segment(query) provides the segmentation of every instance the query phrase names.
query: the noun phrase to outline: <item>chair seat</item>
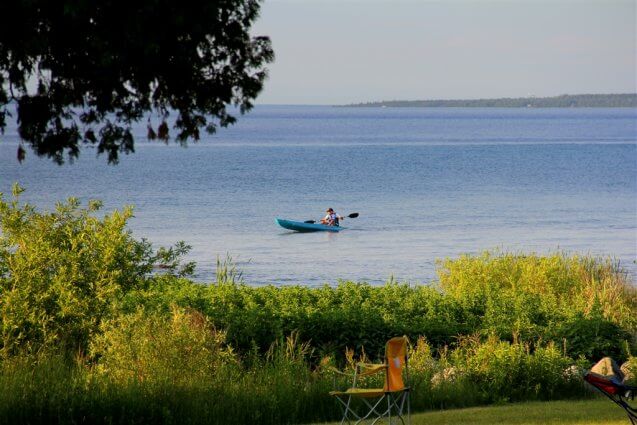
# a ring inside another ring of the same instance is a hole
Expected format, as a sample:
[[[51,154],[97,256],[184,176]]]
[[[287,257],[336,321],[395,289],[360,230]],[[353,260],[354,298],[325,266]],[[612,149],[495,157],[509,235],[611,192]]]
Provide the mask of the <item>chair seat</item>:
[[[349,395],[361,397],[379,397],[384,394],[391,393],[395,393],[403,391],[409,391],[409,387],[404,387],[404,388],[391,391],[387,391],[382,388],[350,388],[345,391],[331,391],[329,394],[333,396],[344,395]]]
[[[373,389],[369,388],[350,388],[345,391],[333,391],[328,394],[333,395],[349,395],[361,397],[378,397],[382,396],[385,392],[383,388],[377,388]]]

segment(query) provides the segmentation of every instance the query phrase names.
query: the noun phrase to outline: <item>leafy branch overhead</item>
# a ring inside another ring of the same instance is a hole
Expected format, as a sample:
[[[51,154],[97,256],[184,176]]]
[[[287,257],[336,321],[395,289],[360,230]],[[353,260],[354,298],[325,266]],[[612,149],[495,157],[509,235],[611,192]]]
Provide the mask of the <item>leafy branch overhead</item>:
[[[228,109],[235,106],[241,114],[250,109],[267,76],[265,65],[274,59],[269,37],[252,37],[249,33],[252,24],[258,16],[260,5],[258,0],[191,0],[187,1],[145,0],[134,2],[119,0],[64,0],[60,2],[35,0],[27,2],[5,2],[2,15],[9,17],[0,27],[0,130],[4,131],[15,101],[20,138],[38,155],[49,157],[61,165],[66,155],[72,160],[78,156],[82,144],[96,145],[98,154],[106,153],[109,163],[117,163],[119,153],[134,153],[133,122],[148,120],[148,138],[168,141],[170,133],[167,121],[169,111],[174,111],[175,139],[184,145],[188,139],[199,140],[201,128],[211,133],[236,121]],[[19,146],[18,159],[24,159],[24,148]]]

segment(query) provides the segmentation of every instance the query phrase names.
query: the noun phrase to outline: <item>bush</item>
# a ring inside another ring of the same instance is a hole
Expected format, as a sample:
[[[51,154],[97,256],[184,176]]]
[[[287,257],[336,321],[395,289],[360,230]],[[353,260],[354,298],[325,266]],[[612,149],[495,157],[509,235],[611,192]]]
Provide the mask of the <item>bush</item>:
[[[90,201],[84,209],[75,197],[58,204],[53,212],[39,212],[28,204],[21,205],[18,198],[24,189],[14,184],[12,201],[7,203],[0,193],[0,355],[6,356],[24,350],[31,352],[49,349],[59,349],[63,352],[75,352],[85,350],[90,339],[97,334],[101,321],[116,314],[121,298],[133,289],[141,289],[146,283],[146,277],[157,263],[166,264],[166,273],[179,274],[192,271],[192,264],[180,265],[179,257],[190,248],[181,242],[173,248],[160,249],[156,254],[148,242],[135,240],[125,225],[133,213],[131,207],[95,218],[101,206],[100,201]]]
[[[571,382],[565,375],[565,371],[574,364],[573,360],[565,356],[551,343],[545,346],[539,345],[532,350],[530,344],[511,343],[492,337],[481,343],[477,338],[465,338],[459,348],[452,353],[452,364],[458,368],[464,379],[476,384],[485,401],[491,402],[514,401],[542,399],[553,399],[557,394],[561,397],[578,392],[579,387],[569,388]]]
[[[31,205],[19,205],[19,195],[23,190],[16,185],[13,190],[14,200],[9,203],[0,198],[0,313],[2,320],[0,350],[5,356],[19,349],[38,350],[55,345],[74,351],[85,347],[92,335],[96,333],[101,320],[112,312],[114,301],[124,293],[138,286],[140,279],[151,270],[152,253],[148,244],[134,240],[125,228],[126,222],[132,215],[132,208],[114,212],[99,219],[93,216],[102,204],[91,200],[86,208],[81,208],[78,200],[72,197],[65,203],[58,203],[54,212],[38,213]]]
[[[197,309],[206,315],[214,326],[227,332],[228,342],[240,353],[250,352],[256,345],[259,352],[265,353],[273,342],[296,332],[302,340],[311,341],[317,359],[321,355],[342,355],[344,347],[354,348],[359,352],[363,347],[375,357],[382,355],[386,340],[396,335],[406,334],[416,340],[420,334],[437,346],[452,343],[456,335],[468,329],[464,315],[458,304],[431,287],[391,283],[378,287],[364,283],[340,282],[335,286],[312,288],[300,286],[277,287],[273,286],[253,287],[234,281],[224,281],[203,285],[171,276],[157,276],[148,280],[145,287],[127,294],[123,303],[124,311],[133,312],[137,305],[142,305],[149,311],[167,311],[170,304]]]
[[[583,313],[578,313],[555,326],[554,340],[563,340],[567,351],[572,357],[578,357],[583,356],[592,360],[596,360],[606,357],[610,357],[618,359],[623,358],[623,351],[621,341],[631,341],[632,337],[630,333],[616,324],[596,314],[585,317]]]
[[[629,354],[628,360],[621,366],[621,370],[624,375],[624,381],[628,384],[633,386],[637,385],[637,357],[631,356]]]
[[[445,294],[457,302],[469,313],[473,315],[477,324],[474,331],[486,335],[494,334],[511,342],[516,335],[526,340],[540,339],[560,342],[567,337],[567,346],[573,356],[584,355],[594,357],[613,351],[611,347],[621,348],[624,340],[634,341],[637,330],[637,289],[629,283],[626,275],[614,262],[594,258],[556,254],[545,256],[514,254],[486,253],[479,256],[462,256],[456,260],[448,259],[439,264],[440,285]]]
[[[96,367],[97,372],[106,375],[115,382],[125,383],[132,381],[166,384],[174,386],[196,386],[214,379],[215,375],[224,373],[224,368],[236,364],[237,360],[231,350],[225,344],[225,333],[215,330],[204,316],[197,312],[173,307],[170,314],[148,313],[140,307],[135,313],[122,315],[114,319],[104,321],[101,326],[101,333],[96,337],[91,345],[91,355],[99,361]]]
[[[480,257],[462,257],[456,261],[447,260],[442,270],[441,286],[413,286],[391,282],[383,286],[372,286],[366,283],[340,282],[336,285],[311,288],[301,286],[253,287],[232,280],[203,285],[170,276],[152,278],[144,289],[131,292],[126,298],[127,309],[132,312],[138,303],[155,310],[167,311],[170,303],[196,309],[206,315],[214,326],[227,332],[228,342],[240,353],[247,353],[255,347],[263,354],[273,342],[297,331],[302,340],[310,340],[317,356],[336,354],[341,361],[344,347],[352,348],[359,354],[363,348],[374,358],[382,357],[385,341],[395,335],[406,335],[415,341],[423,335],[432,347],[454,346],[459,335],[479,334],[484,337],[495,335],[504,340],[513,341],[515,337],[528,341],[537,340],[552,341],[566,348],[566,353],[574,359],[582,355],[593,360],[605,355],[620,355],[625,340],[634,345],[635,332],[633,312],[637,310],[636,292],[615,269],[605,269],[609,264],[581,258],[508,256],[496,257],[486,254]],[[527,281],[526,275],[553,289],[540,291]],[[550,283],[555,276],[570,276],[571,283]],[[605,284],[609,289],[600,289],[597,280],[603,273]],[[597,270],[597,277],[587,274],[587,270]],[[581,266],[575,277],[570,270]],[[536,266],[547,270],[532,271]],[[602,291],[597,297],[589,294]]]

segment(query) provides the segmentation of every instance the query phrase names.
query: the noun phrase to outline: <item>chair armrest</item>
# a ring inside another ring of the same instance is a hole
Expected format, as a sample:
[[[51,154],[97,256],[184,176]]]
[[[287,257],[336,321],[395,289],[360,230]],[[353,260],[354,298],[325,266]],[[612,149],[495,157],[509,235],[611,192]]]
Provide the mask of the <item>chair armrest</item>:
[[[325,371],[331,374],[332,378],[332,386],[334,390],[338,390],[337,382],[337,378],[339,378],[339,381],[346,377],[349,382],[353,380],[354,384],[356,380],[356,373],[347,373],[340,370],[335,367],[331,366],[324,366]]]
[[[326,366],[325,369],[326,370],[330,372],[344,376],[352,377],[353,375],[353,373],[347,373],[340,370],[332,366]]]
[[[358,363],[356,366],[359,371],[358,376],[367,376],[375,374],[382,371],[386,370],[387,366],[386,364],[376,364],[362,363]]]

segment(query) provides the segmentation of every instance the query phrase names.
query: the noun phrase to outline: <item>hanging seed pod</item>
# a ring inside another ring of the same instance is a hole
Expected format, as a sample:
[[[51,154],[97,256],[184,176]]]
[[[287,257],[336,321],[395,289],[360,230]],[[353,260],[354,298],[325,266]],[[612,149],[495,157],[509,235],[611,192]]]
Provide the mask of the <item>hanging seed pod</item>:
[[[84,137],[85,141],[87,141],[94,144],[94,143],[98,142],[97,141],[94,131],[91,129],[90,129],[85,132]]]
[[[17,150],[17,159],[21,164],[24,160],[26,155],[26,152],[22,146],[20,145]]]
[[[152,127],[150,123],[149,123],[147,127],[148,131],[147,136],[149,140],[153,140],[157,139],[157,134]]]
[[[169,137],[169,130],[166,121],[162,121],[162,122],[158,128],[157,137],[161,140],[167,142]]]

